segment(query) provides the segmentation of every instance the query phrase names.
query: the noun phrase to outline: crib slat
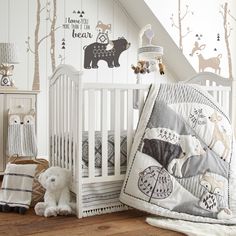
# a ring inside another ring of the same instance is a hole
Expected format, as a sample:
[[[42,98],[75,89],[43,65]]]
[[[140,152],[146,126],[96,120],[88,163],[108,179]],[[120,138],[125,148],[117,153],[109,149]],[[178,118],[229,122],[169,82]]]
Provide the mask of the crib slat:
[[[132,143],[133,135],[133,92],[134,90],[129,89],[127,93],[127,157],[128,157],[130,152]]]
[[[72,105],[73,103],[72,110],[72,122],[71,126],[72,132],[72,164],[72,171],[73,175],[75,175],[76,163],[76,144],[77,146],[76,139],[76,128],[75,128],[77,124],[77,118],[75,114],[76,114],[77,108],[77,99],[76,101],[77,96],[76,91],[76,87],[74,82],[72,82]]]
[[[217,102],[217,90],[216,92],[214,88],[213,95],[213,96]],[[216,87],[216,83],[214,82],[213,81],[211,85],[214,87]]]
[[[107,89],[102,89],[102,95],[101,93],[102,99],[101,97],[102,103],[102,123],[102,176],[107,176],[108,168],[108,140],[107,123],[107,91],[108,93]]]
[[[61,75],[60,80],[60,107],[59,105],[60,113],[60,118],[59,116],[60,122],[60,132],[59,130],[60,134],[59,136],[60,138],[60,148],[59,150],[60,154],[59,156],[60,164],[61,168],[63,166],[63,162],[62,158],[63,154],[63,144],[64,140],[63,133],[63,96],[62,98],[63,90],[63,81],[64,75]]]
[[[120,130],[122,130],[123,132],[125,125],[124,118],[125,110],[124,101],[125,93],[126,92],[122,91],[120,93],[120,115],[121,113],[120,118]]]
[[[61,96],[62,100],[61,107],[61,117],[62,123],[61,125],[62,129],[61,133],[62,145],[61,162],[61,167],[65,168],[65,151],[64,153],[65,149],[66,136],[65,133],[65,77],[67,76],[63,75],[61,83]]]
[[[141,90],[139,92],[139,116],[140,118],[141,114],[144,104],[144,92],[145,91]]]
[[[229,116],[229,92],[227,91],[222,91],[222,107],[225,113]]]
[[[55,135],[56,141],[56,165],[59,165],[59,146],[60,148],[59,143],[59,79],[56,84],[56,137]]]
[[[83,130],[88,130],[88,109],[87,111],[88,105],[88,92],[87,90],[83,90]]]
[[[54,157],[53,159],[54,151],[54,141],[53,136],[54,138],[53,132],[54,134],[53,129],[54,131],[53,122],[53,114],[54,116],[53,112],[54,92],[53,93],[54,88],[52,87],[50,87],[49,90],[49,95],[50,93],[49,100],[49,138],[50,150],[49,148],[50,152],[50,164],[53,165],[54,165]]]
[[[95,91],[93,90],[89,90],[89,135],[88,139],[89,141],[89,159],[88,157],[89,163],[88,162],[89,172],[89,178],[93,178],[94,176],[95,159],[94,161],[95,155],[94,156],[95,147]]]
[[[121,117],[120,108],[120,89],[115,89],[115,136],[114,134],[115,138],[115,176],[120,175],[120,115]]]
[[[217,100],[220,105],[223,103],[221,103],[222,101],[222,95],[221,91],[218,91],[218,99]]]
[[[68,76],[66,76],[65,81],[65,109],[64,111],[65,115],[65,143],[65,166],[68,170],[68,140],[69,142],[68,137],[69,139],[68,134],[69,134],[68,131],[68,117],[69,113],[68,108],[68,80],[69,80]]]
[[[69,170],[72,170],[72,148],[73,138],[72,134],[73,130],[72,126],[73,122],[72,118],[73,110],[73,104],[72,91],[73,89],[72,82],[70,79],[69,88],[69,115],[68,113],[69,117],[69,146],[68,150],[69,164]]]
[[[76,114],[77,128],[76,126],[77,148],[77,158],[75,163],[74,164],[75,168],[74,177],[77,183],[77,194],[76,198],[77,206],[77,215],[81,218],[83,213],[82,196],[82,147],[83,127],[83,115],[81,111],[83,111],[83,103],[84,97],[82,86],[81,77],[79,77],[79,79],[76,90],[76,99],[77,103],[76,108],[77,106]]]

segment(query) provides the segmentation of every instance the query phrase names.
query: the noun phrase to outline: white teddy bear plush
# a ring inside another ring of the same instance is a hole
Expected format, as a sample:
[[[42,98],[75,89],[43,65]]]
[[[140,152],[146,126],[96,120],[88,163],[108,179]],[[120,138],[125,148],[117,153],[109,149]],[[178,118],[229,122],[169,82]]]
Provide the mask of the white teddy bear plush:
[[[61,215],[68,215],[72,213],[72,209],[70,205],[70,193],[69,188],[71,179],[71,175],[70,171],[64,168],[59,167],[55,166],[56,167],[51,167],[46,170],[45,172],[41,173],[39,177],[39,181],[46,190],[44,197],[44,202],[40,202],[36,204],[35,209],[36,214],[38,215],[47,217]]]

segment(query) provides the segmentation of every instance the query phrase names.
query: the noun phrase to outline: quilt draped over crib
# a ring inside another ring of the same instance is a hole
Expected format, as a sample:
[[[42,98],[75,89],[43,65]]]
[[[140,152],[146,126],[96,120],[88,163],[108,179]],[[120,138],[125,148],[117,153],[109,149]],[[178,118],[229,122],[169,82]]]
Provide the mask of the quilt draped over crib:
[[[236,197],[234,191],[236,180],[235,174],[236,170],[236,163],[234,153],[235,146],[233,136],[233,132],[229,118],[208,93],[201,91],[198,86],[183,84],[161,84],[152,86],[147,97],[134,139],[133,145],[131,150],[127,172],[120,196],[121,202],[135,208],[155,214],[175,218],[202,222],[236,224],[234,216],[236,212]]]

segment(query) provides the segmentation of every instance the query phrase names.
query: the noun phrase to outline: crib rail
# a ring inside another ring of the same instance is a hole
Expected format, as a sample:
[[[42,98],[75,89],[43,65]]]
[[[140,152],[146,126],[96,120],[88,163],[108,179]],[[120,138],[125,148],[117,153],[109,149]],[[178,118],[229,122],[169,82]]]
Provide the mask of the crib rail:
[[[125,173],[121,171],[121,136],[125,133],[127,145],[127,155],[130,151],[135,128],[138,120],[138,111],[133,110],[133,94],[135,90],[147,91],[149,86],[147,85],[108,84],[90,83],[85,83],[83,86],[83,108],[82,112],[83,118],[83,132],[88,132],[88,142],[89,146],[88,157],[88,176],[82,179],[83,183],[123,180]],[[95,132],[101,132],[102,153],[101,172],[99,176],[95,175],[95,143]],[[111,161],[114,163],[114,170],[108,173],[109,166],[108,165],[110,156],[108,156],[109,152],[108,144],[112,141],[109,138],[109,132],[111,132],[114,140],[114,160]],[[144,97],[140,100],[144,101]]]
[[[209,72],[202,72],[197,74],[197,75],[186,81],[184,82],[189,83],[199,84],[203,90],[209,92],[222,108],[226,114],[231,120],[233,122],[234,118],[233,99],[234,101],[233,88],[233,81],[226,78],[221,77],[216,74]]]
[[[144,104],[144,96],[148,89],[149,85],[121,84],[83,83],[82,82],[81,73],[77,72],[70,67],[65,66],[59,67],[50,80],[50,160],[52,165],[58,165],[66,168],[72,171],[73,178],[82,184],[98,182],[123,180],[125,174],[122,170],[121,155],[121,137],[125,132],[127,147],[127,155],[130,151],[135,128],[138,121],[139,111],[133,109],[133,95],[134,91],[139,90],[143,96],[140,96],[140,104]],[[96,137],[97,133],[101,134],[101,148],[102,158],[99,166],[96,162]],[[83,147],[84,135],[88,137],[87,142],[88,160],[84,161],[85,155]],[[111,142],[110,138],[114,139],[114,156],[109,155]],[[86,164],[88,172],[84,177],[82,166]],[[111,162],[114,165],[110,166]]]
[[[78,218],[90,213],[94,210],[97,212],[96,206],[88,210],[83,208],[82,197],[82,189],[84,184],[95,183],[110,181],[119,181],[124,179],[123,162],[121,155],[122,151],[121,144],[123,140],[123,135],[125,132],[127,157],[130,151],[134,133],[149,85],[131,84],[118,84],[82,83],[82,73],[77,71],[72,67],[68,65],[63,65],[58,67],[50,79],[49,99],[50,117],[49,125],[50,139],[50,159],[51,165],[58,165],[71,170],[73,177],[73,182],[72,189],[76,193],[77,211]],[[232,103],[235,98],[234,90],[230,81],[223,80],[211,73],[201,73],[186,82],[201,84],[202,88],[212,94],[219,103],[232,118],[234,113]],[[97,136],[100,136],[101,149],[101,157],[99,165],[95,151],[97,148]],[[136,92],[139,94],[138,98],[139,110],[133,110],[133,99]],[[110,145],[114,145],[113,154],[109,156]],[[82,146],[87,140],[87,149]],[[113,206],[123,210],[123,206]],[[85,168],[87,172],[84,174]],[[113,139],[112,143],[110,137]]]

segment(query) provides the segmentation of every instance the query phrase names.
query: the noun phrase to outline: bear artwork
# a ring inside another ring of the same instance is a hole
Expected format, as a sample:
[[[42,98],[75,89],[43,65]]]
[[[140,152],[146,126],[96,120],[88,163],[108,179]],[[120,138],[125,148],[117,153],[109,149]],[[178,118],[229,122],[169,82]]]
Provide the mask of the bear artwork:
[[[109,68],[118,67],[120,66],[119,62],[119,58],[122,52],[126,50],[130,47],[130,43],[128,43],[126,39],[122,37],[112,41],[112,42],[114,46],[112,49],[108,50],[106,49],[108,44],[104,44],[96,42],[84,47],[84,67],[85,69],[98,68],[98,64],[97,66],[99,60],[103,60],[107,62]]]

